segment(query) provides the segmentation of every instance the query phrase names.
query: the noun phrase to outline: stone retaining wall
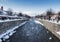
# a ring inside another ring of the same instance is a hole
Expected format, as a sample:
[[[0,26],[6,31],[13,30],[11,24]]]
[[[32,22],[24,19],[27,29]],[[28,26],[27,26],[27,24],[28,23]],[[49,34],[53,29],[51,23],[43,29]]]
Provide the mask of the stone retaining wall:
[[[4,31],[5,33],[7,29],[8,30],[14,27],[19,25],[26,20],[14,20],[16,21],[12,21],[4,22],[0,22],[0,34],[4,33]]]
[[[46,21],[39,19],[38,19],[43,25],[44,26],[45,26],[47,30],[48,30],[52,33],[57,37],[60,39],[60,35],[55,32],[59,32],[60,30],[60,25],[58,24],[53,23]]]

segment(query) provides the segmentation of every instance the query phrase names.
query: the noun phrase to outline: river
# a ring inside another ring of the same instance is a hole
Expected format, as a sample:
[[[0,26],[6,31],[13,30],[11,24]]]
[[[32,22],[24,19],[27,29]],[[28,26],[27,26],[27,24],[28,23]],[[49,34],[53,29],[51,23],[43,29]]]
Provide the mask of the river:
[[[5,42],[59,42],[57,38],[55,40],[55,35],[53,38],[52,35],[49,31],[45,29],[45,27],[40,24],[36,23],[34,19],[29,19],[31,20],[28,20],[26,24],[22,26],[17,29],[16,28],[16,33],[15,33]]]

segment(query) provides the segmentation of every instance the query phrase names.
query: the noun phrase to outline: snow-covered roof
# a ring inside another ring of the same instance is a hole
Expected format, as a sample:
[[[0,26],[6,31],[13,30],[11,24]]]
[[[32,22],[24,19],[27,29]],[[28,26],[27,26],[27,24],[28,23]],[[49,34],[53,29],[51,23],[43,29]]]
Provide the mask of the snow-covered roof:
[[[54,15],[50,18],[52,19],[56,19],[54,18],[58,17],[58,15]]]
[[[7,15],[7,12],[3,10],[0,9],[0,12],[2,12],[0,15]]]

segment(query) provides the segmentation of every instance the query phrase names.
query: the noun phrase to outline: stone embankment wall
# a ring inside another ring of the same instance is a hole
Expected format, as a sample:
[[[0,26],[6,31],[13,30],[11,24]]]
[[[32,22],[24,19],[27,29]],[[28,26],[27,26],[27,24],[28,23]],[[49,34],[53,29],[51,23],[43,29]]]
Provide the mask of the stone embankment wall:
[[[0,34],[1,34],[5,32],[7,32],[5,31],[15,27],[16,26],[17,26],[24,22],[26,20],[14,20],[14,21],[2,22],[0,22]]]
[[[38,20],[42,23],[45,28],[46,26],[46,29],[50,31],[52,33],[57,37],[60,39],[60,35],[56,33],[60,31],[60,25],[58,24],[57,24],[50,22],[44,20],[38,19],[36,20]]]

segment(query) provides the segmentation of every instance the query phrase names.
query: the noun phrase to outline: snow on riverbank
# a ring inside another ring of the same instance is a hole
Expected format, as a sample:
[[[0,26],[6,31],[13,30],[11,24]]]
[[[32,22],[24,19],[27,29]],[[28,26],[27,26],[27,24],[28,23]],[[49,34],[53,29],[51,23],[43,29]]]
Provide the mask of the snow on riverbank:
[[[56,32],[56,33],[60,35],[60,31]]]
[[[56,20],[54,21],[50,20],[40,19],[39,20],[50,22],[52,23],[59,24],[60,26],[60,21],[57,22]]]
[[[23,20],[25,19],[8,19],[6,20],[0,20],[0,22],[5,22],[14,21]]]
[[[8,30],[4,33],[0,35],[0,42],[2,42],[1,38],[5,39],[4,40],[9,38],[9,36],[12,36],[16,31],[14,30],[21,26],[25,24],[27,21],[24,22],[20,24],[21,25],[16,26],[13,28]]]
[[[46,21],[57,24],[60,24],[60,20],[59,22],[55,21],[47,20]]]
[[[60,26],[60,21],[57,22],[57,21],[45,20],[41,20],[40,18],[41,21],[45,21],[49,22],[54,23],[59,26],[54,29],[58,29],[56,30],[58,31],[55,30],[55,33],[59,35],[60,35],[60,31],[59,28],[60,30],[59,24]]]
[[[39,24],[44,25],[42,23],[37,20],[34,20],[34,22]]]

